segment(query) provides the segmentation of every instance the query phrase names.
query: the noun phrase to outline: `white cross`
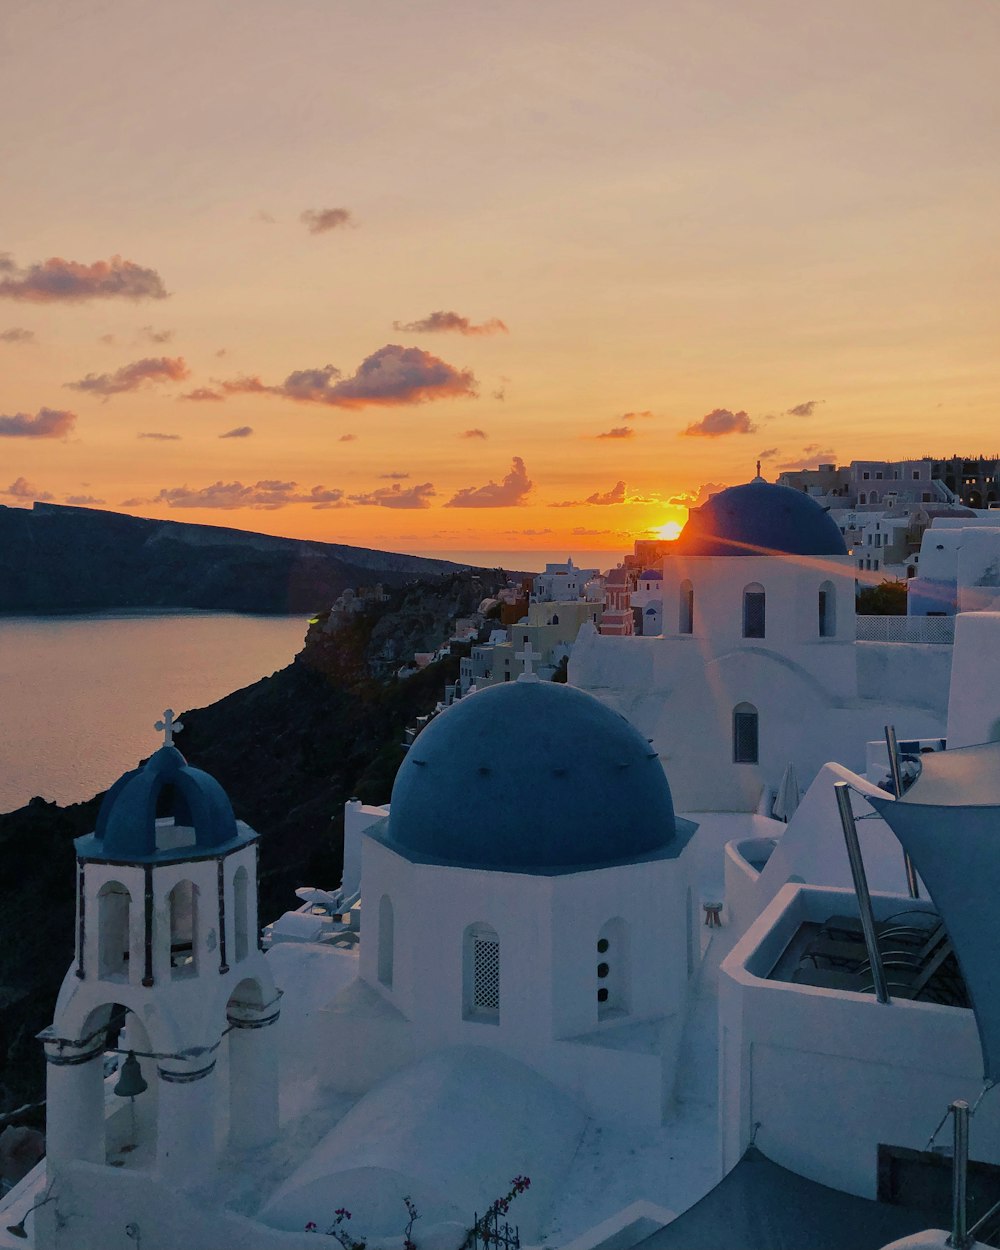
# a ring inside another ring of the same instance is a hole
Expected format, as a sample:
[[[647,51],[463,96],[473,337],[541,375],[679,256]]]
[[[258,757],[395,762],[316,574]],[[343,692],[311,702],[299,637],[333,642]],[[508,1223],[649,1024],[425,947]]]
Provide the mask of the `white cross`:
[[[174,713],[172,709],[166,709],[163,714],[163,719],[156,722],[154,726],[155,730],[164,734],[164,745],[168,747],[173,744],[173,737],[174,733],[183,730],[184,726],[182,722],[174,719]]]
[[[539,680],[533,669],[533,662],[542,658],[540,653],[534,651],[531,645],[530,640],[526,640],[523,652],[517,652],[515,657],[523,661],[523,672],[518,680],[527,681],[535,681]]]

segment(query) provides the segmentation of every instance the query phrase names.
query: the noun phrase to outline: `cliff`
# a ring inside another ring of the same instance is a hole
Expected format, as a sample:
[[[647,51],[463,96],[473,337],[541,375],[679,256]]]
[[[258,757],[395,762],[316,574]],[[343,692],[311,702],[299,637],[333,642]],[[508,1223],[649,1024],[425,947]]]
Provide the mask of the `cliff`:
[[[231,798],[236,814],[261,834],[261,915],[268,920],[297,904],[293,888],[304,883],[332,887],[339,881],[342,862],[344,802],[353,795],[367,802],[387,802],[403,753],[404,730],[419,715],[429,712],[458,672],[459,656],[450,656],[405,680],[375,678],[390,638],[430,651],[446,637],[453,618],[468,615],[504,582],[500,574],[460,571],[390,592],[390,600],[348,617],[331,630],[328,616],[321,616],[309,629],[303,649],[289,667],[206,708],[184,712],[177,744],[190,761],[216,776]],[[37,799],[0,821],[0,1111],[44,1096],[44,1061],[34,1035],[50,1022],[56,994],[74,953],[74,839],[93,829],[102,794],[91,800],[65,808]]]
[[[36,503],[31,510],[0,505],[0,613],[48,613],[131,608],[178,608],[269,613],[310,612],[332,603],[345,588],[378,582],[388,587],[462,567],[451,562],[341,545],[274,537],[221,527],[145,519],[100,510]]]

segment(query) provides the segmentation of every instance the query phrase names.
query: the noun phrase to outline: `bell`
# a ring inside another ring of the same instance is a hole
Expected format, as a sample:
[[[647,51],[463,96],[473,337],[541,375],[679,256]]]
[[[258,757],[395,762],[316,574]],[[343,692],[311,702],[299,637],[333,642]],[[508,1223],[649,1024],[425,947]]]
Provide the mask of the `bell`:
[[[114,1092],[117,1096],[133,1098],[143,1092],[149,1087],[142,1075],[140,1065],[135,1056],[134,1051],[130,1051],[122,1066],[120,1077],[114,1088]]]

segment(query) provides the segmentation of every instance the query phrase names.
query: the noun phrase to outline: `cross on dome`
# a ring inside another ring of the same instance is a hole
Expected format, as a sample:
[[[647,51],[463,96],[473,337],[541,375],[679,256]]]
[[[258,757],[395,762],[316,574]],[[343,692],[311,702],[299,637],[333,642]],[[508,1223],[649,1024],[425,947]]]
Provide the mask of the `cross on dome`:
[[[541,653],[533,650],[530,640],[526,640],[523,651],[516,653],[516,658],[522,660],[524,668],[518,680],[527,682],[540,680],[538,676],[533,670],[533,662],[542,658]]]
[[[173,746],[173,737],[174,733],[183,730],[184,726],[181,721],[175,720],[173,710],[168,708],[163,712],[163,719],[156,722],[154,726],[155,730],[164,734],[164,745],[168,747]]]

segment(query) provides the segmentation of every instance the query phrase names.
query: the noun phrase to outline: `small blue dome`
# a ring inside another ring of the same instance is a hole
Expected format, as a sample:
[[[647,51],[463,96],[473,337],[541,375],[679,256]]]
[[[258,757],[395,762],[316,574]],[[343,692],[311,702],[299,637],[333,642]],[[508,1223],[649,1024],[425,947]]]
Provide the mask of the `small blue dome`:
[[[107,792],[101,805],[93,834],[76,841],[77,851],[81,858],[130,862],[157,859],[171,860],[213,855],[241,839],[231,804],[221,785],[207,773],[188,765],[183,755],[174,746],[164,746],[154,753],[143,767],[126,773]],[[176,825],[194,829],[194,843],[157,852],[156,825],[158,806],[164,793],[165,815],[172,816]]]
[[[694,556],[783,555],[844,556],[847,550],[842,534],[826,510],[806,493],[759,479],[721,491],[700,508],[692,510],[688,522],[672,548],[674,554]]]
[[[640,574],[639,579],[640,581],[651,580],[662,580],[662,573],[660,570],[651,568],[644,571]]]
[[[437,716],[416,739],[397,775],[392,793],[389,819],[379,839],[409,858],[464,867],[535,873],[558,872],[606,866],[678,853],[688,839],[678,834],[670,789],[656,751],[626,719],[580,689],[561,684],[524,679],[487,688],[458,702]]]

